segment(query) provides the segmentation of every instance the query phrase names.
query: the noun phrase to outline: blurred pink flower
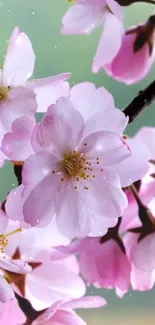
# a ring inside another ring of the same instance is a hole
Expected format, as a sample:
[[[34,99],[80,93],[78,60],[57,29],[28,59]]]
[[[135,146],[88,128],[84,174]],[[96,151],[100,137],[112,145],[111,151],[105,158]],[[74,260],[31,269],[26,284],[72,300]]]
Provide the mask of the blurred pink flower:
[[[148,238],[146,237],[147,242],[142,240],[138,244],[138,239],[139,235],[138,234],[134,234],[128,233],[124,238],[124,242],[127,254],[130,262],[131,268],[130,280],[132,288],[135,290],[142,291],[146,291],[152,289],[154,285],[155,281],[155,261],[153,266],[152,261],[154,258],[153,246],[152,249],[152,257],[150,254],[150,246],[147,246],[153,238],[153,236],[149,235]],[[154,236],[154,242],[152,242],[152,246],[155,242],[155,234]],[[150,264],[151,261],[151,266]]]
[[[151,16],[149,20],[145,25],[141,25],[136,27],[133,27],[126,31],[122,39],[122,44],[118,52],[114,58],[107,65],[103,65],[103,67],[107,73],[117,80],[118,80],[127,84],[132,84],[137,82],[144,78],[149,72],[155,59],[155,44],[154,40],[155,26],[155,22],[150,22]],[[110,52],[110,45],[109,50]]]
[[[15,299],[12,301],[8,302],[4,304],[5,303],[0,303],[0,325],[18,325],[23,324],[26,322],[26,318],[24,314],[21,310],[19,306],[18,305],[17,301]]]
[[[60,300],[65,300],[79,298],[85,294],[85,285],[79,274],[79,267],[76,258],[73,256],[62,260],[56,259],[57,255],[57,251],[53,247],[53,246],[69,244],[69,240],[61,235],[58,231],[54,222],[47,227],[39,229],[37,228],[32,228],[23,230],[9,237],[8,243],[5,248],[5,258],[4,263],[11,258],[12,263],[10,268],[8,268],[3,272],[15,292],[29,300],[34,308],[37,310],[41,310],[50,307],[50,305]],[[32,268],[31,274],[24,275],[15,275],[9,272],[16,272],[15,266],[20,261],[21,265],[28,265],[30,269]],[[10,222],[7,228],[7,232],[13,230],[18,223],[16,222]],[[15,271],[13,270],[12,265],[14,266]]]
[[[78,309],[85,308],[83,309],[90,308],[97,308],[102,307],[106,305],[106,301],[102,298],[97,296],[90,296],[86,297],[83,297],[79,299],[74,300],[70,300],[66,302],[62,301],[58,301],[57,303],[53,305],[32,323],[32,325],[46,325],[50,324],[57,325],[57,324],[62,325],[86,325],[86,323],[71,309]]]
[[[75,4],[69,8],[65,16],[63,17],[62,22],[63,26],[62,30],[62,34],[88,34],[94,29],[99,26],[104,22],[104,29],[100,39],[96,54],[94,59],[93,66],[93,72],[98,72],[100,67],[110,62],[114,58],[118,51],[121,45],[121,41],[123,32],[123,24],[122,26],[123,12],[121,6],[117,2],[113,0],[96,0],[98,1],[90,0],[76,0]]]
[[[75,254],[79,254],[80,256],[79,262],[80,270],[81,274],[88,284],[92,284],[98,288],[105,288],[110,289],[115,288],[118,296],[121,297],[127,292],[130,284],[130,265],[127,257],[126,256],[125,251],[122,247],[116,240],[111,238],[109,239],[105,237],[105,241],[103,236],[104,241],[100,238],[95,238],[87,237],[78,241],[73,243],[66,247],[58,247],[58,251],[63,254],[68,254],[66,255]],[[59,255],[63,258],[63,256]]]

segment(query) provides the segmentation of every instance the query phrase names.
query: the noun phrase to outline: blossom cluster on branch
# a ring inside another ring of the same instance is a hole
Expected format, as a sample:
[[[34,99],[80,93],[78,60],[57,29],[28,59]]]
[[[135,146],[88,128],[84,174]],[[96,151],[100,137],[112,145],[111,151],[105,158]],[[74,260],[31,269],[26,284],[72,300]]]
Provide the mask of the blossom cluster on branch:
[[[0,69],[0,168],[8,161],[13,165],[18,184],[16,188],[10,189],[0,205],[0,325],[85,325],[84,321],[75,313],[74,309],[104,307],[107,302],[101,296],[86,296],[86,290],[91,284],[96,288],[115,289],[118,297],[122,298],[129,289],[144,291],[152,289],[155,279],[155,129],[150,127],[142,127],[132,139],[125,135],[126,126],[136,118],[139,113],[155,100],[155,81],[142,91],[122,111],[116,107],[113,97],[104,86],[98,88],[92,83],[87,81],[70,87],[68,80],[72,74],[66,73],[41,79],[30,79],[33,73],[35,64],[35,54],[30,40],[26,34],[15,27],[10,38],[3,65]],[[141,80],[149,71],[155,59],[155,15],[150,16],[146,23],[125,31],[123,25],[123,7],[139,1],[124,0],[75,0],[70,6],[67,13],[62,20],[62,34],[87,34],[104,22],[104,28],[93,63],[93,73],[102,68],[114,78],[129,85]],[[38,123],[36,118],[37,111],[43,115]],[[153,4],[154,0],[146,1]]]

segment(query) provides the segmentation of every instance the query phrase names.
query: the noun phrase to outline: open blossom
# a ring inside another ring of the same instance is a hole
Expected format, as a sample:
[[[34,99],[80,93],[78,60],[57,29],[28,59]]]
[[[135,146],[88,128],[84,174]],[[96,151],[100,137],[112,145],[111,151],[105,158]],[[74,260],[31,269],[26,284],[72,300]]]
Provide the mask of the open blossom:
[[[24,314],[21,310],[17,303],[16,299],[13,300],[8,302],[4,304],[5,303],[0,303],[0,325],[16,325],[23,324],[26,322],[26,318]]]
[[[57,325],[55,324],[64,325],[86,325],[86,323],[75,313],[73,309],[78,309],[85,308],[83,309],[90,308],[97,308],[102,307],[106,305],[106,301],[103,298],[96,296],[85,297],[87,296],[81,298],[73,300],[70,300],[66,302],[64,301],[60,301],[53,305],[48,309],[31,324],[34,325],[45,325],[52,324]]]
[[[24,229],[20,232],[14,232],[13,236],[6,237],[8,240],[4,248],[3,256],[5,256],[4,263],[11,259],[11,264],[10,268],[5,266],[5,270],[3,270],[3,274],[7,280],[10,290],[13,290],[30,301],[33,307],[37,310],[41,310],[49,307],[56,302],[60,300],[77,299],[85,294],[85,285],[79,274],[79,268],[77,260],[74,256],[61,260],[55,258],[53,257],[58,255],[53,246],[69,244],[69,240],[61,235],[58,231],[54,222],[47,227],[39,229],[37,228]],[[26,265],[33,271],[28,274],[14,274],[16,264]],[[12,230],[19,224],[16,222],[9,222],[8,226],[6,231],[12,233]]]
[[[51,106],[40,124],[38,124],[34,133],[33,146],[36,154],[29,157],[26,161],[23,167],[23,184],[25,187],[23,194],[29,194],[24,204],[23,209],[25,221],[34,226],[40,222],[50,211],[51,217],[56,213],[56,220],[58,227],[65,235],[73,237],[85,235],[92,230],[96,223],[102,223],[101,232],[104,225],[104,218],[117,218],[122,212],[126,205],[126,197],[121,189],[118,175],[112,171],[107,169],[108,167],[130,156],[130,150],[122,138],[116,134],[110,131],[102,131],[91,133],[83,139],[83,132],[85,125],[83,117],[72,105],[68,99],[63,98],[58,100],[55,106]]]
[[[122,24],[123,12],[119,4],[114,0],[101,0],[97,1],[91,0],[76,0],[76,3],[71,6],[62,20],[63,27],[61,32],[64,34],[88,34],[94,29],[99,26],[104,22],[104,28],[99,43],[93,64],[93,71],[96,72],[105,64],[109,63],[114,57],[117,53],[121,45],[121,41],[123,30]]]
[[[147,75],[150,70],[155,59],[155,43],[154,39],[155,31],[155,20],[154,16],[149,18],[146,24],[132,27],[125,32],[122,39],[122,44],[118,52],[111,62],[103,66],[106,72],[114,78],[127,84],[131,84],[135,83],[139,81]]]
[[[126,198],[120,186],[127,186],[141,177],[147,172],[149,155],[147,150],[143,143],[137,142],[130,140],[127,142],[121,137],[128,120],[121,111],[115,108],[113,98],[103,87],[96,89],[94,85],[90,83],[83,83],[73,87],[70,93],[70,100],[63,98],[57,101],[55,105],[50,107],[42,122],[37,124],[33,132],[32,143],[33,149],[36,153],[28,158],[23,167],[23,182],[24,188],[15,189],[8,197],[6,207],[9,206],[10,211],[21,220],[25,219],[26,222],[32,225],[40,226],[47,225],[55,214],[58,227],[62,233],[72,238],[88,234],[92,236],[104,235],[107,231],[108,227],[114,226],[117,222],[118,217],[122,214],[126,204]]]

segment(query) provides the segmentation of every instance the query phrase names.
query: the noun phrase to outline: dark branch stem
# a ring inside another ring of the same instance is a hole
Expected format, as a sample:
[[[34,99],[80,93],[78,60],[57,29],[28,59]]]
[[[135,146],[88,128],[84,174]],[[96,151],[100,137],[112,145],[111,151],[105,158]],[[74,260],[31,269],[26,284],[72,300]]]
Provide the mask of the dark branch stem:
[[[118,3],[122,6],[128,6],[133,4],[134,3],[138,2],[142,2],[146,3],[155,4],[155,1],[153,0],[116,0],[117,4]]]
[[[125,115],[129,117],[129,123],[130,123],[146,108],[155,100],[155,81],[153,81],[147,88],[139,92],[138,96],[135,97],[132,101],[123,111]]]
[[[40,312],[38,312],[35,310],[34,309],[30,303],[27,299],[23,298],[16,293],[15,294],[16,298],[21,309],[25,315],[27,319],[26,323],[23,325],[31,325],[34,320],[41,315],[44,311],[44,310]]]

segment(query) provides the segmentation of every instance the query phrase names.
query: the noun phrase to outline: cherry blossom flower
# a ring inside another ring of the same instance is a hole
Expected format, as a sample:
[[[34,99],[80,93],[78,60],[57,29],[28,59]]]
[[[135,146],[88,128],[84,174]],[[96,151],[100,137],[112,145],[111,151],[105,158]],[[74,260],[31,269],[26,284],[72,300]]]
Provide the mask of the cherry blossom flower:
[[[151,16],[146,24],[132,27],[125,32],[122,39],[122,44],[118,52],[111,62],[103,66],[107,73],[111,75],[114,78],[118,80],[127,84],[132,84],[137,82],[144,78],[149,72],[155,59],[155,44],[154,40],[155,26],[155,20],[154,16]]]
[[[62,30],[62,34],[88,34],[92,32],[92,30],[99,26],[104,22],[104,29],[100,39],[96,54],[94,59],[93,66],[93,72],[98,72],[101,66],[110,62],[111,62],[117,53],[121,45],[121,42],[123,31],[122,21],[123,17],[123,12],[120,6],[116,1],[112,0],[101,0],[97,1],[89,0],[76,0],[75,4],[69,8],[65,16],[63,17],[62,22],[63,26]]]
[[[102,224],[101,231],[104,226],[104,217],[109,218],[116,218],[121,214],[126,205],[126,197],[121,189],[118,175],[107,168],[128,157],[131,153],[129,148],[121,137],[110,131],[104,131],[94,132],[83,139],[83,132],[85,125],[82,115],[73,107],[71,102],[68,99],[62,98],[57,101],[56,105],[50,107],[42,122],[38,124],[34,133],[33,146],[36,154],[29,157],[26,161],[23,167],[23,184],[25,187],[23,195],[29,194],[24,204],[23,209],[25,221],[34,226],[51,213],[51,219],[56,213],[56,221],[59,229],[65,235],[73,237],[86,235],[94,227],[97,222]],[[98,225],[96,225],[97,231],[98,234]],[[102,194],[102,199],[99,198]]]
[[[121,297],[127,292],[130,284],[130,265],[125,253],[124,247],[112,237],[111,238],[107,236],[100,238],[101,237],[96,238],[86,237],[73,243],[66,247],[60,247],[56,248],[60,251],[60,253],[69,255],[72,254],[79,254],[80,256],[79,262],[80,270],[81,274],[88,284],[92,284],[98,288],[106,288],[108,289],[115,288],[118,296]],[[60,257],[63,258],[63,255]]]
[[[68,302],[60,301],[53,305],[40,316],[31,324],[34,325],[47,325],[51,323],[57,325],[55,324],[64,325],[74,325],[72,324],[81,325],[86,325],[86,323],[71,309],[88,308],[97,308],[102,307],[106,305],[106,301],[102,298],[97,296],[92,296],[88,297],[83,297],[79,299],[67,301]]]
[[[6,271],[11,272],[15,274],[20,274],[18,275],[25,274],[31,272],[31,268],[28,264],[24,262],[19,260],[19,259],[15,260],[8,258],[6,258],[5,254],[4,254],[6,246],[8,245],[8,242],[11,237],[15,237],[13,235],[22,230],[20,228],[16,228],[8,233],[5,233],[8,225],[8,220],[5,216],[2,210],[0,210],[0,270],[1,268],[0,275],[0,301],[4,303],[14,298],[14,293],[11,287],[4,277]]]
[[[0,325],[16,325],[23,324],[26,322],[26,318],[24,314],[21,310],[19,306],[18,305],[17,301],[15,299],[12,301],[10,301],[4,304],[5,303],[0,303]]]
[[[37,310],[41,310],[49,307],[54,303],[60,300],[65,300],[79,298],[85,294],[85,285],[79,274],[79,268],[77,260],[74,256],[61,260],[58,260],[58,256],[57,251],[53,248],[53,246],[69,244],[69,240],[61,235],[58,231],[54,222],[47,227],[39,229],[33,228],[22,230],[22,232],[17,232],[12,236],[10,236],[4,250],[5,258],[4,262],[11,258],[12,263],[11,266],[18,266],[17,262],[28,266],[32,270],[31,274],[15,274],[13,268],[5,268],[3,274],[13,290],[30,301],[33,307]],[[6,230],[11,232],[12,228],[14,229],[18,224],[17,222],[10,222]]]
[[[20,106],[21,106],[21,99],[24,106],[24,95],[26,96],[25,109],[25,114],[22,115],[26,117],[30,110],[30,107],[36,110],[37,109],[36,105],[32,104],[32,99],[29,106],[28,95],[35,93],[31,90],[34,89],[37,97],[38,111],[44,111],[50,104],[55,102],[59,97],[68,95],[69,88],[68,83],[63,82],[70,77],[70,74],[63,74],[42,79],[28,80],[32,75],[34,70],[35,60],[35,55],[33,50],[32,45],[28,37],[25,33],[20,31],[18,27],[15,27],[10,38],[8,45],[7,53],[5,58],[3,67],[1,70],[1,99],[7,99],[7,97],[12,99],[12,105],[17,111],[16,104],[19,102],[15,102],[16,98],[20,100]]]

